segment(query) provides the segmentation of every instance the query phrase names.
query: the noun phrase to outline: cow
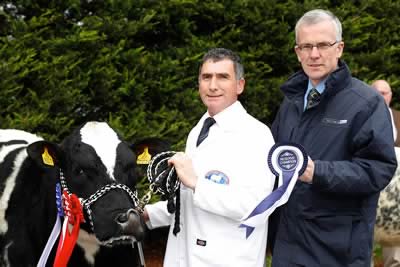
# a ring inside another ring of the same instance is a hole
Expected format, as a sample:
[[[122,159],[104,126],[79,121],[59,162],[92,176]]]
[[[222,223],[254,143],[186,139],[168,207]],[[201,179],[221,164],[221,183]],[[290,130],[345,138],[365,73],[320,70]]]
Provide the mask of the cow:
[[[374,235],[374,240],[378,243],[385,246],[400,246],[400,164],[399,164],[392,179],[388,185],[381,191],[378,203]],[[398,160],[398,164],[400,162],[400,148],[395,147],[396,156]]]
[[[59,144],[47,141],[38,136],[21,130],[9,129],[0,129],[0,266],[23,267],[36,266],[43,252],[57,218],[56,188],[59,183],[65,191],[76,195],[83,204],[83,222],[80,226],[79,236],[67,266],[90,266],[128,266],[133,267],[139,265],[138,254],[132,247],[132,242],[143,240],[146,229],[137,207],[138,201],[135,189],[136,179],[135,175],[136,155],[129,145],[120,139],[117,133],[105,122],[87,122],[76,129]],[[56,242],[45,265],[52,267],[57,248]]]

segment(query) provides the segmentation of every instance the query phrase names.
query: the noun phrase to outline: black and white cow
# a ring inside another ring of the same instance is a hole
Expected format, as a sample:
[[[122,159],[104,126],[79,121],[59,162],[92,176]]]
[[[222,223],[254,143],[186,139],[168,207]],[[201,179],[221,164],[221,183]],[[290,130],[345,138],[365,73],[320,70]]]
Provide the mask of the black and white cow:
[[[56,183],[60,183],[60,172],[62,171],[66,187],[80,198],[91,202],[89,208],[84,210],[85,221],[81,226],[78,240],[68,265],[81,267],[90,266],[138,266],[138,255],[131,245],[132,241],[143,239],[145,228],[139,213],[135,209],[137,197],[132,191],[135,187],[136,179],[135,175],[136,155],[128,145],[119,138],[115,131],[103,122],[88,122],[74,131],[59,144],[48,142],[37,136],[20,130],[0,130],[0,266],[36,266],[49,237],[57,216],[55,196]],[[52,266],[56,248],[56,243],[46,266]]]
[[[374,236],[375,242],[379,243],[386,246],[400,246],[400,148],[396,147],[395,146],[395,150],[398,163],[398,166],[392,179],[388,186],[380,193],[378,204]]]

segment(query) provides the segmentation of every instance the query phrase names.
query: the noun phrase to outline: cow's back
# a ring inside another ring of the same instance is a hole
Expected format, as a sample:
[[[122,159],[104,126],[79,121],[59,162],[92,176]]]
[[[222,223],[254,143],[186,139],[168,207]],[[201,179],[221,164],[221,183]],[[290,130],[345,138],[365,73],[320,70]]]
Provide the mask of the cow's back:
[[[43,139],[40,137],[30,133],[21,130],[9,129],[0,129],[0,233],[4,226],[4,215],[10,195],[14,188],[19,169],[26,158],[27,157],[26,148],[29,144]]]
[[[2,266],[10,264],[7,260],[10,246],[18,242],[23,242],[26,236],[18,236],[14,234],[16,227],[24,228],[26,226],[25,222],[30,220],[22,216],[13,214],[13,211],[10,212],[10,207],[15,207],[22,204],[17,201],[13,202],[11,199],[19,198],[24,201],[28,201],[32,200],[31,196],[26,196],[22,195],[21,197],[15,195],[16,189],[20,183],[18,181],[21,167],[26,160],[27,156],[26,147],[31,143],[42,140],[42,138],[30,133],[21,130],[9,129],[1,129],[0,132],[0,265]],[[28,213],[32,211],[27,211]]]
[[[43,140],[42,138],[30,133],[21,130],[11,129],[0,129],[0,212],[3,212],[3,205],[6,200],[5,197],[6,189],[12,190],[12,188],[7,188],[7,184],[11,186],[18,170],[25,159],[27,155],[25,149],[28,144],[41,140]],[[0,223],[2,219],[0,216]],[[2,225],[0,224],[0,230]]]

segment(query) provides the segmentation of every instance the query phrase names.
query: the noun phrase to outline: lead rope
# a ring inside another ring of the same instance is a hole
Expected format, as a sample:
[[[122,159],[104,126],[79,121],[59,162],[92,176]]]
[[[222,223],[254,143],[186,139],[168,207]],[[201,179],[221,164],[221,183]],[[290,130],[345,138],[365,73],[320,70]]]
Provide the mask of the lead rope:
[[[145,205],[150,201],[152,194],[161,193],[167,200],[167,208],[169,213],[175,213],[175,222],[173,230],[175,236],[180,230],[180,182],[178,178],[174,167],[168,165],[168,160],[177,153],[174,151],[166,151],[160,153],[153,157],[149,164],[147,168],[147,177],[150,183],[149,190],[143,197],[141,202],[139,206],[142,211]]]

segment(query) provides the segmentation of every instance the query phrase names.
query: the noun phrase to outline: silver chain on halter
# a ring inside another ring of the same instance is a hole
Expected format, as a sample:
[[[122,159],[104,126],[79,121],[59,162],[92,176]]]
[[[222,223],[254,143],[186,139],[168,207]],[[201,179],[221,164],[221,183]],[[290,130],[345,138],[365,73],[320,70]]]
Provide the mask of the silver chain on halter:
[[[129,195],[133,202],[136,208],[137,207],[139,206],[139,200],[137,195],[137,191],[133,191],[127,186],[123,184],[113,183],[112,184],[108,184],[104,186],[99,189],[94,193],[87,198],[85,199],[80,199],[81,204],[84,209],[86,210],[93,233],[94,231],[94,226],[92,216],[91,205],[97,201],[100,198],[105,195],[108,191],[119,189],[124,191]],[[71,193],[68,187],[63,173],[61,169],[60,170],[60,182],[63,189],[64,190],[70,195]]]

